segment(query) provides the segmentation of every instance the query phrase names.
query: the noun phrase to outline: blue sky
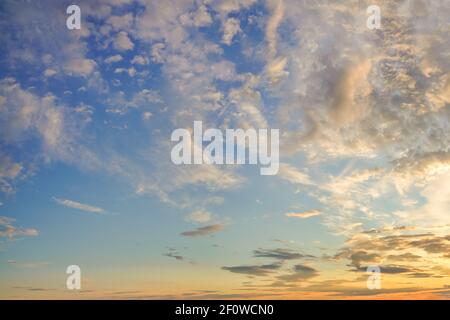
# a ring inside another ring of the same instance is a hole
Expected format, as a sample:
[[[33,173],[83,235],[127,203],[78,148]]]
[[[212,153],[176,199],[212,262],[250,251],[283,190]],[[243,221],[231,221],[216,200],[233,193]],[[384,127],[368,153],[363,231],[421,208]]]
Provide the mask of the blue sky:
[[[0,298],[175,298],[185,297],[294,298],[409,297],[438,299],[448,297],[450,206],[449,105],[450,97],[448,21],[449,7],[444,2],[406,1],[380,1],[382,29],[367,29],[366,1],[281,1],[227,0],[153,1],[141,0],[81,1],[81,30],[66,29],[68,1],[3,1],[0,7],[0,271]],[[172,130],[193,127],[194,121],[203,121],[204,128],[280,129],[280,170],[276,176],[262,176],[256,165],[174,165],[170,158]],[[77,263],[83,271],[83,290],[76,292],[65,289],[66,266]],[[382,291],[371,291],[366,288],[365,268],[369,265],[380,265],[385,280]]]

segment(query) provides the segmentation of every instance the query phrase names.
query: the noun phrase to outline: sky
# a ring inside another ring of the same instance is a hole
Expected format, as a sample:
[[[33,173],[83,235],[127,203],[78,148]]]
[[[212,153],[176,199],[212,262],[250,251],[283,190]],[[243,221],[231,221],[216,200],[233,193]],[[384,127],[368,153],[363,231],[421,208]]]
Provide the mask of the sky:
[[[2,1],[0,5],[0,299],[450,299],[450,6],[448,1],[401,0],[397,1],[187,0]],[[178,128],[192,129],[195,121],[202,121],[204,128],[233,129],[278,129],[280,165],[277,175],[260,175],[260,165],[173,164],[171,133]],[[66,268],[72,264],[81,267],[81,290],[68,290]],[[77,4],[81,11],[81,29],[69,30],[66,25],[68,5]],[[379,5],[382,21],[379,29],[367,28],[369,5]],[[380,288],[368,287],[368,266],[379,266],[381,273]]]

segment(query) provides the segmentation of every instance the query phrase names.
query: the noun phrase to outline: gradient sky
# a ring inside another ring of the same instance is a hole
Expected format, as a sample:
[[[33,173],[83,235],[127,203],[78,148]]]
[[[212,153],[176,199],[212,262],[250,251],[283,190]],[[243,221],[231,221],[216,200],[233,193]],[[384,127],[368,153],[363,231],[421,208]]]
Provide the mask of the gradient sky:
[[[79,298],[155,299],[159,298],[392,299],[403,298],[450,299],[450,6],[447,0],[374,1],[204,0],[3,1],[0,8],[0,299]],[[272,128],[280,130],[280,170],[276,176],[261,176],[256,165],[173,165],[170,159],[172,130],[191,127],[199,119],[205,128]],[[66,290],[67,265],[80,265],[82,272],[82,291]],[[71,4],[81,6],[82,30],[66,29],[66,7]],[[368,265],[379,265],[382,272],[382,289],[369,290],[366,285]],[[374,3],[381,7],[381,30],[368,30],[366,8]]]

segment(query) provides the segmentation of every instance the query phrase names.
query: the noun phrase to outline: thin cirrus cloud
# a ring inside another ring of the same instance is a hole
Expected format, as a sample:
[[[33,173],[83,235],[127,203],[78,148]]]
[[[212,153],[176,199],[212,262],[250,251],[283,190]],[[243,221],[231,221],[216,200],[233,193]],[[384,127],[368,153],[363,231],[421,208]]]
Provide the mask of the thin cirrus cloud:
[[[90,205],[81,203],[71,200],[65,199],[61,199],[54,197],[53,199],[59,204],[67,207],[77,209],[82,211],[94,213],[98,214],[102,214],[106,211],[103,208],[97,207]]]
[[[311,211],[297,212],[289,212],[285,214],[288,217],[300,218],[303,219],[312,217],[317,216],[321,214],[320,211],[316,210],[309,210]]]
[[[0,238],[3,238],[14,239],[18,237],[33,237],[38,235],[39,233],[37,229],[31,228],[24,228],[18,227],[14,225],[15,219],[9,217],[1,216],[0,217]]]

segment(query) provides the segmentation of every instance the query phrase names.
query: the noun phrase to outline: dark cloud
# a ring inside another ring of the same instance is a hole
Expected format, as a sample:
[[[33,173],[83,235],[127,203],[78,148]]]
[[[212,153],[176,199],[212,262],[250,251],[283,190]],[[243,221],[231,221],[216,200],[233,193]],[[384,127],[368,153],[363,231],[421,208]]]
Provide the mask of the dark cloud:
[[[351,263],[352,266],[358,267],[363,263],[373,262],[380,258],[380,255],[374,253],[370,253],[363,251],[358,251],[350,255]]]
[[[218,232],[224,229],[225,225],[223,224],[213,224],[215,225],[204,226],[206,227],[201,227],[191,231],[188,231],[181,233],[182,236],[191,237],[210,235]]]
[[[184,260],[184,257],[176,253],[170,252],[162,255],[173,258],[177,260],[182,261]]]
[[[271,249],[267,250],[263,249],[254,250],[253,252],[255,257],[259,257],[270,258],[281,260],[289,260],[305,258],[314,258],[314,256],[310,255],[305,255],[290,249],[277,248],[275,249]]]
[[[416,269],[405,266],[387,265],[389,266],[380,266],[381,272],[383,273],[392,274],[405,273],[410,272],[416,270]],[[368,269],[366,268],[363,270],[365,271]]]
[[[428,278],[433,277],[433,274],[428,273],[424,272],[416,272],[408,274],[409,277],[414,278]]]
[[[420,248],[424,250],[429,253],[446,253],[450,252],[450,240],[446,237],[436,237],[432,238],[429,238],[417,240],[410,243],[411,246]]]
[[[421,256],[410,253],[405,253],[403,254],[394,255],[390,255],[387,257],[389,260],[396,261],[416,261],[420,259],[421,257]]]
[[[318,275],[318,271],[315,269],[306,265],[298,264],[293,267],[292,273],[284,275],[279,276],[278,279],[285,282],[296,282],[302,280],[306,280],[314,277]]]
[[[245,274],[255,276],[264,276],[269,274],[276,270],[280,269],[281,265],[281,263],[274,263],[270,264],[263,265],[235,266],[227,267],[225,266],[221,269],[226,270],[235,273]]]
[[[405,263],[412,262],[420,262],[429,255],[441,254],[445,257],[450,251],[450,242],[448,236],[438,236],[431,233],[395,235],[383,235],[386,230],[378,232],[368,233],[367,231],[363,232],[363,237],[360,233],[355,235],[347,241],[348,246],[339,251],[333,258],[337,260],[342,259],[347,259],[352,271],[366,272],[368,265],[378,265],[381,269],[381,273],[392,274],[404,274],[414,278],[439,277],[443,275],[446,271],[441,269],[436,273],[431,266],[421,265],[420,268],[416,267],[406,266]],[[390,229],[395,231],[404,230],[411,231],[411,227],[399,228]],[[391,254],[394,249],[402,252],[398,254]]]

